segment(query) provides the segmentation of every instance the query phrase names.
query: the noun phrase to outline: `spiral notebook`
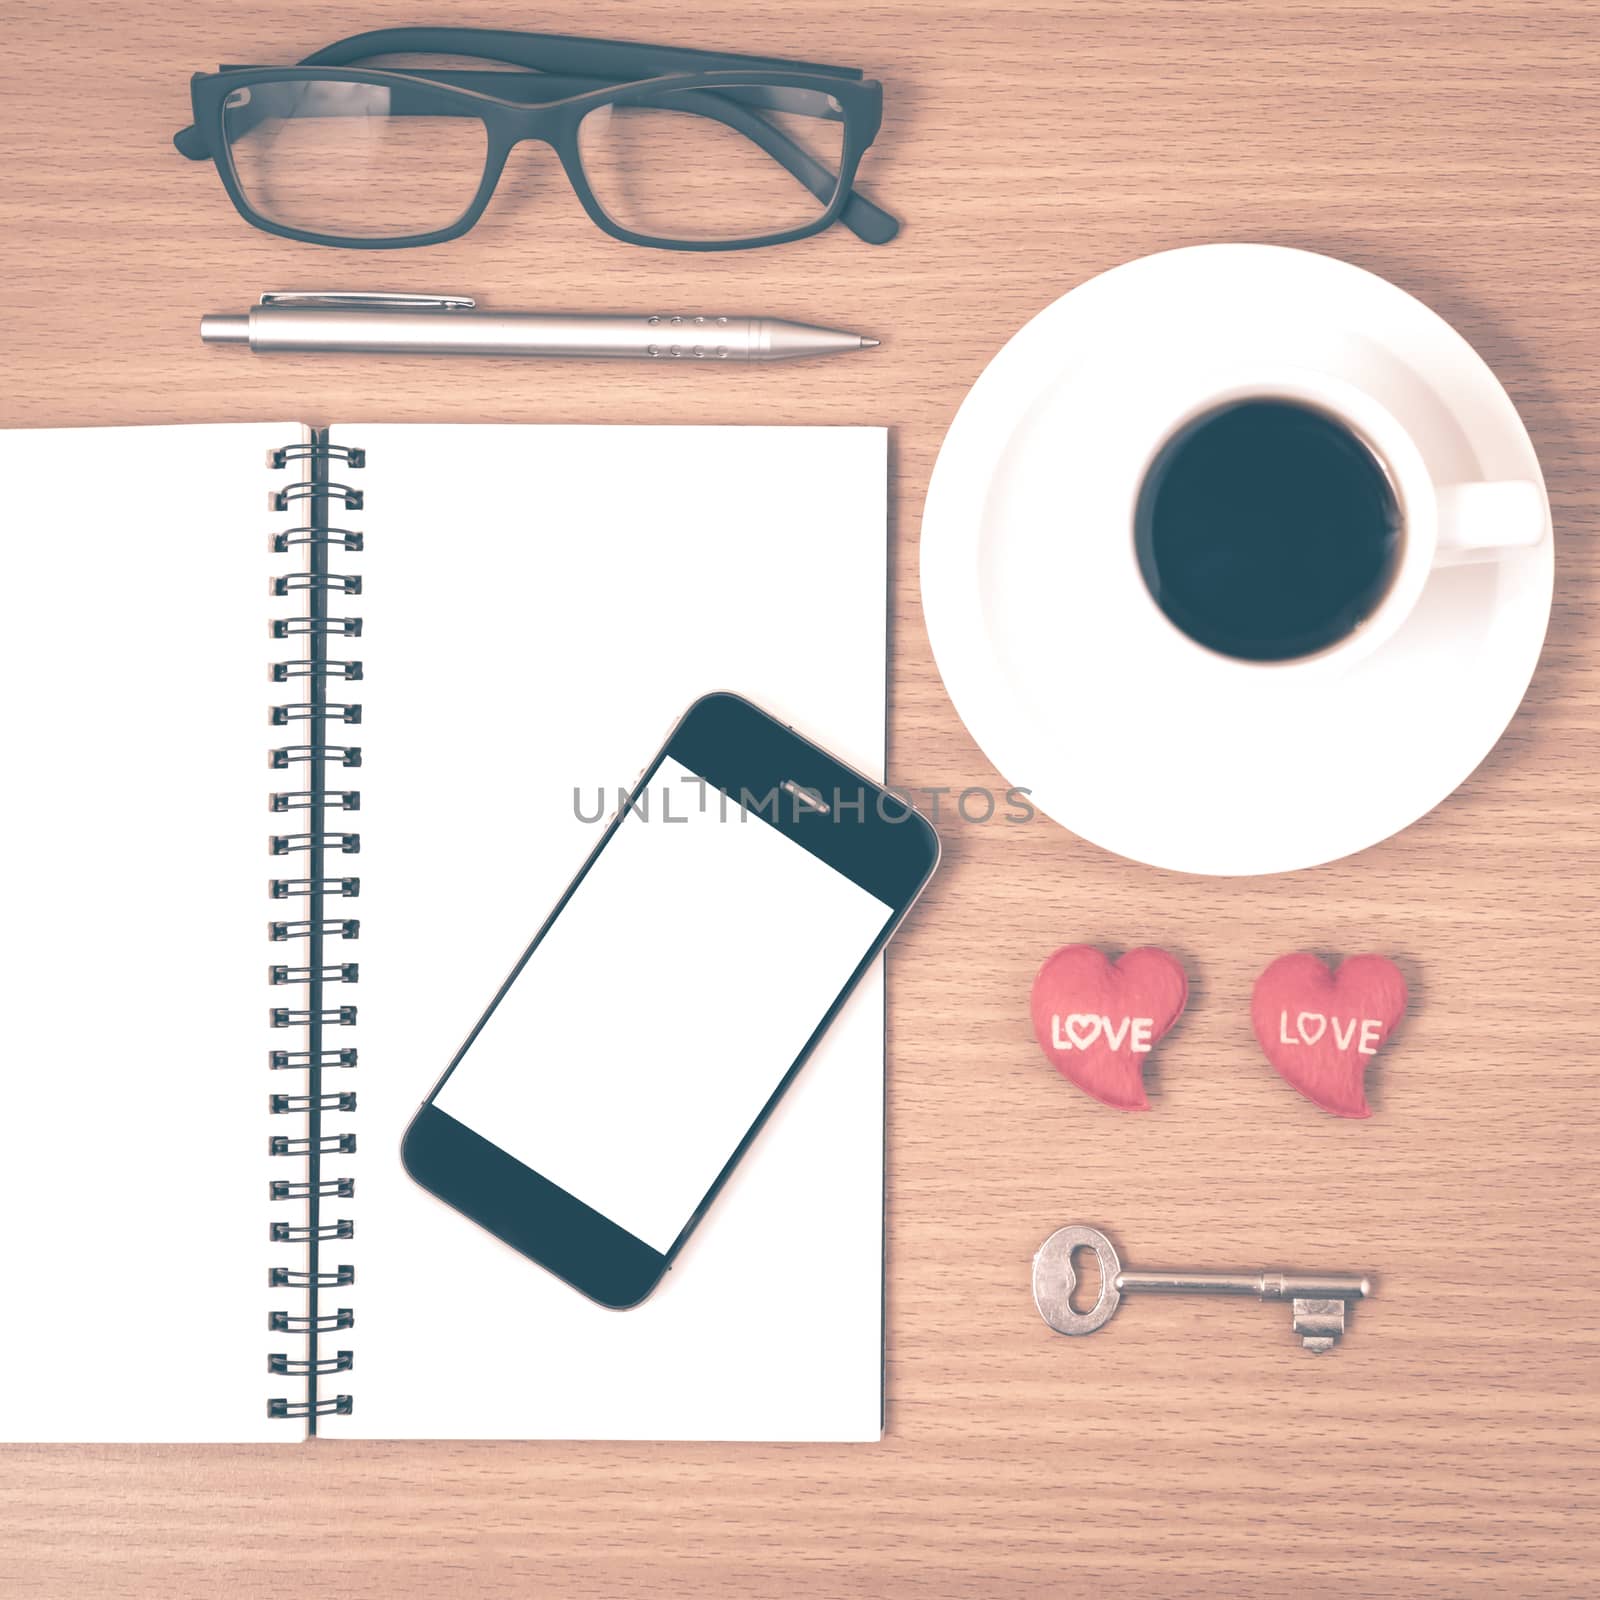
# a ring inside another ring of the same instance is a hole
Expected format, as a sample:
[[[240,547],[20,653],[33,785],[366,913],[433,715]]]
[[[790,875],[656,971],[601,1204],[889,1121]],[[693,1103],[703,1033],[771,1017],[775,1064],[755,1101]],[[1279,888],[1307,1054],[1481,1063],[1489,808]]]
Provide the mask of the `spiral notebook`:
[[[596,798],[627,785],[689,700],[712,687],[741,691],[875,777],[885,756],[886,440],[881,429],[228,425],[0,433],[9,511],[7,703],[5,1014],[8,1084],[0,1150],[9,1303],[0,1324],[0,1438],[29,1441],[274,1441],[306,1437],[876,1439],[882,1418],[883,999],[880,974],[862,985],[655,1296],[625,1314],[596,1307],[409,1182],[397,1157],[402,1127],[597,836]],[[594,1052],[639,1048],[640,1018],[595,1017]]]

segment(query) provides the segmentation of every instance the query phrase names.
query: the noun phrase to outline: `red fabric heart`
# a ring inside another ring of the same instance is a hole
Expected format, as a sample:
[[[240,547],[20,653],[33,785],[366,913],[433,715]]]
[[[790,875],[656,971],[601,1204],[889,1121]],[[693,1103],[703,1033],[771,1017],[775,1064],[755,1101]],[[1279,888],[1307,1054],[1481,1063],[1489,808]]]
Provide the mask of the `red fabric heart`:
[[[1148,1110],[1142,1079],[1143,1062],[1151,1047],[1168,1032],[1187,1002],[1188,985],[1182,966],[1165,951],[1150,946],[1125,953],[1114,965],[1094,946],[1076,945],[1060,948],[1043,963],[1032,985],[1031,1012],[1036,1037],[1047,1058],[1064,1077],[1104,1104],[1121,1109]]]
[[[1365,1118],[1371,1115],[1364,1093],[1365,1068],[1404,1014],[1408,998],[1404,978],[1393,962],[1379,955],[1351,956],[1333,972],[1315,955],[1300,953],[1279,957],[1260,975],[1253,990],[1251,1013],[1256,1035],[1271,1065],[1288,1083],[1318,1106],[1340,1117]]]

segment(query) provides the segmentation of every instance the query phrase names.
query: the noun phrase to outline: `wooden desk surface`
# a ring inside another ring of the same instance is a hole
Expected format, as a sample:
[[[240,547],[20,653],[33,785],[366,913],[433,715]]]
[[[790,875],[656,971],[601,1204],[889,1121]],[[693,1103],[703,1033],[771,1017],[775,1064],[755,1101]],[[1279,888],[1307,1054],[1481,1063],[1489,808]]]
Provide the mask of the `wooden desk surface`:
[[[1497,751],[1436,815],[1354,860],[1293,877],[1223,883],[1166,875],[1105,856],[1050,824],[946,828],[946,868],[891,960],[889,1431],[878,1448],[449,1444],[212,1449],[26,1448],[0,1454],[0,1588],[9,1596],[338,1596],[570,1594],[1273,1595],[1313,1587],[1353,1597],[1592,1593],[1597,1555],[1595,998],[1596,534],[1600,334],[1595,281],[1600,29],[1590,0],[1352,3],[1313,0],[965,5],[946,0],[520,6],[501,0],[412,14],[364,4],[11,0],[0,62],[0,335],[4,425],[296,418],[893,423],[895,431],[892,775],[910,786],[996,783],[941,690],[918,609],[917,529],[942,431],[990,355],[1024,319],[1084,277],[1140,253],[1205,240],[1271,240],[1335,253],[1391,277],[1448,316],[1495,366],[1524,413],[1547,470],[1559,528],[1558,594],[1548,648],[1526,704]],[[899,242],[875,251],[841,231],[779,251],[701,259],[624,248],[593,231],[543,155],[525,149],[490,217],[468,238],[432,251],[343,255],[266,238],[236,218],[212,172],[172,152],[191,69],[290,58],[369,25],[450,20],[629,36],[859,62],[887,82],[887,122],[862,184],[907,220]],[[501,306],[712,306],[787,314],[883,335],[874,356],[749,371],[258,358],[200,348],[194,322],[275,285],[475,291]],[[1382,1281],[1339,1353],[1316,1361],[1296,1348],[1285,1309],[1224,1302],[1136,1303],[1100,1339],[1068,1343],[1043,1328],[1028,1298],[1029,1255],[1052,1227],[1081,1218],[1113,1228],[1132,1261],[1370,1268]],[[1055,1079],[1029,1039],[1026,986],[1044,952],[1077,939],[1168,944],[1190,962],[1195,997],[1147,1118],[1104,1113]],[[1416,981],[1416,1012],[1377,1081],[1378,1117],[1347,1124],[1312,1111],[1267,1072],[1246,1021],[1250,981],[1272,955],[1293,947],[1393,953]]]

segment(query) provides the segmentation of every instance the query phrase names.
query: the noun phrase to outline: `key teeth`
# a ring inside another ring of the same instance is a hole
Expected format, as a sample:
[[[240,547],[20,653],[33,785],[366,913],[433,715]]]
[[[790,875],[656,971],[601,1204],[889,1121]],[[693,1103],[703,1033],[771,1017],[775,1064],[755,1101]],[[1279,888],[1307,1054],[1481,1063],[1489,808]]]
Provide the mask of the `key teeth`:
[[[1331,1350],[1345,1330],[1346,1302],[1340,1299],[1301,1299],[1293,1300],[1293,1329],[1301,1336],[1305,1348],[1315,1354],[1322,1354]]]

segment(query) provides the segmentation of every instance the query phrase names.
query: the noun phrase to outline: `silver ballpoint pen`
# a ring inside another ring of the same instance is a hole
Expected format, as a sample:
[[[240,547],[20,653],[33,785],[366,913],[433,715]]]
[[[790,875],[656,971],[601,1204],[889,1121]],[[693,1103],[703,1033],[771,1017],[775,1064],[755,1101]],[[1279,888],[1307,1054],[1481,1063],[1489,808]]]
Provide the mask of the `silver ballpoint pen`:
[[[468,297],[352,292],[270,292],[246,313],[204,315],[199,328],[204,343],[245,345],[256,352],[311,352],[505,355],[685,360],[770,361],[822,355],[875,347],[879,340],[772,318],[682,314],[599,315],[488,311]]]

